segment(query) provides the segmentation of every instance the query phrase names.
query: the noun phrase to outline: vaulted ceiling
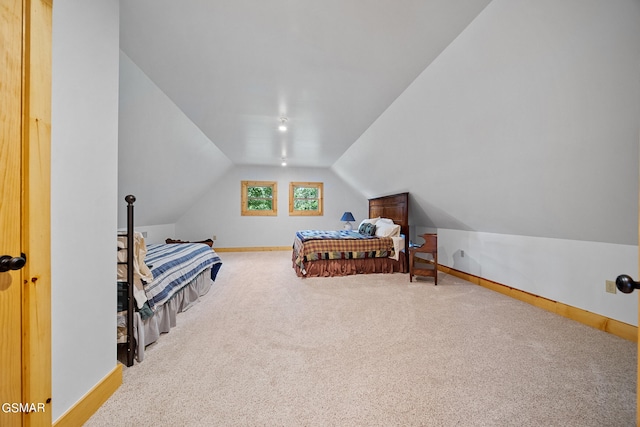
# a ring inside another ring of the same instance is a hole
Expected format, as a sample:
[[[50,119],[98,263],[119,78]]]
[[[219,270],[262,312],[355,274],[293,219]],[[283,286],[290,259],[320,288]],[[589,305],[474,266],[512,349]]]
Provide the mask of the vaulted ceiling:
[[[594,1],[480,0],[329,1],[239,0],[231,2],[198,0],[170,1],[135,0],[120,3],[120,33],[119,192],[142,195],[147,224],[175,224],[196,201],[235,166],[271,166],[276,176],[283,156],[292,168],[329,168],[364,198],[408,190],[412,198],[412,224],[418,226],[637,245],[638,145],[640,106],[640,5],[637,0],[617,0],[611,4]],[[282,134],[277,128],[281,116],[287,116],[288,131]]]
[[[387,0],[267,1],[245,0],[223,1],[191,0],[177,1],[138,0],[121,2],[121,49],[235,165],[279,165],[284,156],[290,166],[329,167],[341,156],[430,63],[441,53],[488,4],[490,0]],[[281,116],[287,118],[288,131],[284,132],[278,130]]]

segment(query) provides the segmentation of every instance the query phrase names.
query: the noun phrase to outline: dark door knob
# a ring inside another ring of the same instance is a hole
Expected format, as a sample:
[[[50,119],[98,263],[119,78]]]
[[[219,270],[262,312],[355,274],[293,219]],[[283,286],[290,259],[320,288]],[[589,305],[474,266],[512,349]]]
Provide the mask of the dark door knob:
[[[628,275],[619,275],[616,279],[616,286],[621,292],[626,293],[632,293],[634,289],[640,289],[640,282],[635,281]]]
[[[0,256],[0,272],[6,272],[10,270],[18,270],[24,267],[26,263],[26,256],[23,252],[20,257],[13,257],[6,255]]]

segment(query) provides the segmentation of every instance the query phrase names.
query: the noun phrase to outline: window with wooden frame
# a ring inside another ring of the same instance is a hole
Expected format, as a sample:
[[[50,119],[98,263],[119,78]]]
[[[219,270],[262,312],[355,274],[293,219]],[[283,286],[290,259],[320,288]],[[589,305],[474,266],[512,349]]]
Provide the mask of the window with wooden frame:
[[[277,182],[269,181],[241,181],[241,216],[277,216]]]
[[[323,183],[319,182],[291,182],[289,190],[289,215],[296,216],[323,216]]]

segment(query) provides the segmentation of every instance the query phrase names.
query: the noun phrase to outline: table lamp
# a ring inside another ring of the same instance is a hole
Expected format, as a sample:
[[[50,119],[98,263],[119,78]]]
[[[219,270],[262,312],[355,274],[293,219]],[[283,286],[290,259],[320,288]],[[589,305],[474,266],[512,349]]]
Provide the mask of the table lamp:
[[[344,229],[347,230],[352,230],[352,226],[350,222],[351,221],[355,221],[355,220],[351,212],[345,212],[342,217],[341,220],[346,222],[344,226]]]

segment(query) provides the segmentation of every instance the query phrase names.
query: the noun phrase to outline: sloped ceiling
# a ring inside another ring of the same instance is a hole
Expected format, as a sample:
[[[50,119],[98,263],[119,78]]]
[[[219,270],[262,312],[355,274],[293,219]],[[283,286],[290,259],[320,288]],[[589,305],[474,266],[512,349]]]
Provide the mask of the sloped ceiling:
[[[284,0],[243,0],[225,1],[191,0],[178,1],[137,0],[121,2],[121,49],[216,146],[236,165],[279,165],[283,156],[291,166],[330,167],[344,152],[406,88],[487,5],[490,0],[359,0],[296,1]],[[281,116],[287,116],[289,130],[282,134],[277,128]]]
[[[118,197],[120,201],[118,213],[118,227],[126,227],[126,213],[124,197],[129,194],[136,196],[136,224],[143,225],[173,224],[195,201],[214,182],[232,167],[232,163],[149,79],[124,53],[120,54],[120,76],[118,174]]]
[[[638,147],[640,135],[640,2],[623,0],[612,3],[572,1],[555,2],[494,0],[471,25],[438,57],[333,166],[334,171],[369,197],[399,191],[410,191],[415,209],[412,224],[443,228],[636,245],[638,241]],[[387,173],[380,173],[382,165],[388,165]]]
[[[298,2],[245,0],[230,2],[141,0],[121,3],[121,48],[159,97],[146,99],[147,105],[156,105],[161,94],[200,145],[213,147],[213,168],[187,166],[187,138],[174,134],[169,126],[155,124],[142,104],[127,110],[131,128],[125,130],[130,141],[152,151],[154,142],[172,145],[175,183],[169,183],[171,205],[159,206],[151,224],[175,222],[181,197],[193,201],[199,191],[180,184],[179,169],[207,171],[205,182],[233,165],[278,165],[285,155],[290,165],[328,167],[366,197],[409,190],[412,200],[412,225],[636,245],[638,213],[638,150],[640,107],[640,4],[635,0],[609,2],[509,0],[451,2],[447,1]],[[161,200],[162,186],[145,181],[139,191],[146,199]],[[121,163],[121,185],[136,179],[136,166]],[[277,132],[278,117],[288,116],[289,132]]]

